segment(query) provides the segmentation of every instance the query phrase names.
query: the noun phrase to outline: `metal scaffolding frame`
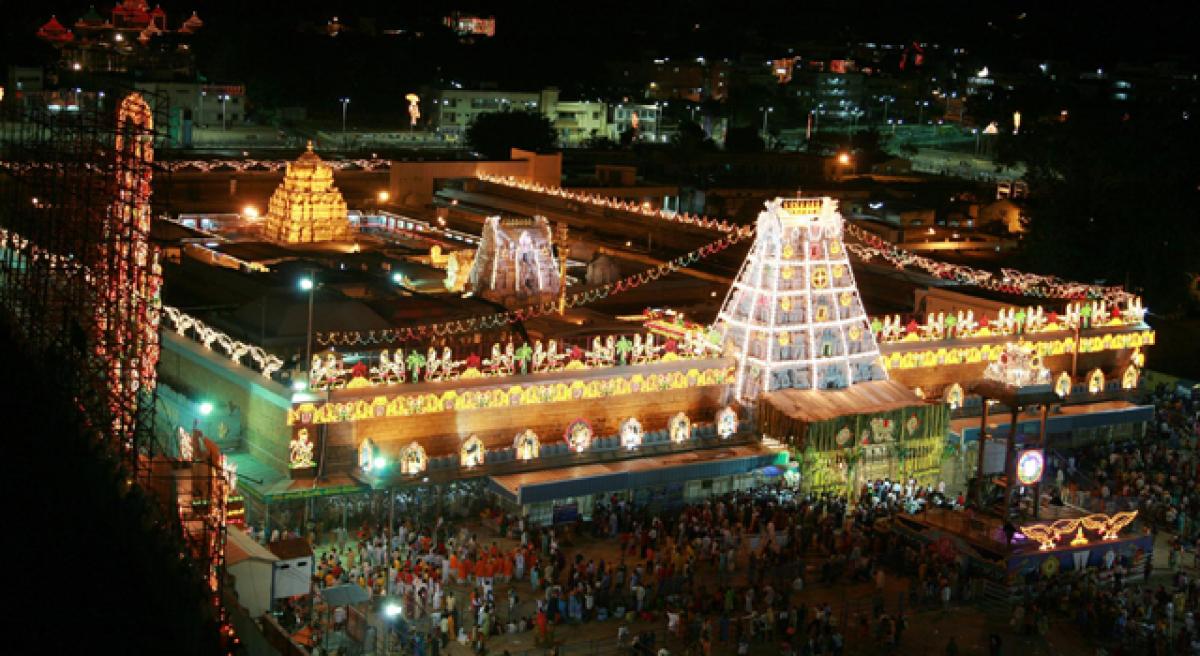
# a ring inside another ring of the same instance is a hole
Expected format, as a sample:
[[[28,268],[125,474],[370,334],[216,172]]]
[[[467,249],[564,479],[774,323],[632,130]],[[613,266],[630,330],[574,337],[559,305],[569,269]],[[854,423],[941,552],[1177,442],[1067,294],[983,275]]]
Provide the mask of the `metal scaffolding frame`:
[[[111,90],[86,93],[14,93],[0,102],[0,303],[24,349],[38,356],[52,374],[62,382],[95,439],[104,443],[129,471],[136,471],[138,454],[151,455],[155,399],[155,369],[158,358],[159,287],[161,282],[157,250],[150,242],[151,178],[162,170],[153,164],[153,145],[164,137],[154,127],[163,124],[140,94]]]
[[[222,600],[227,486],[233,475],[216,446],[206,441],[203,457],[177,453],[179,445],[155,442],[156,368],[158,364],[161,272],[158,249],[150,241],[152,215],[167,203],[152,196],[152,181],[170,172],[154,162],[154,146],[165,142],[166,113],[153,110],[169,104],[128,89],[111,88],[92,92],[17,93],[0,100],[0,319],[10,322],[19,344],[56,380],[79,413],[91,438],[119,463],[125,479],[158,500],[170,530],[188,545],[194,564],[213,596],[213,614],[230,637]]]

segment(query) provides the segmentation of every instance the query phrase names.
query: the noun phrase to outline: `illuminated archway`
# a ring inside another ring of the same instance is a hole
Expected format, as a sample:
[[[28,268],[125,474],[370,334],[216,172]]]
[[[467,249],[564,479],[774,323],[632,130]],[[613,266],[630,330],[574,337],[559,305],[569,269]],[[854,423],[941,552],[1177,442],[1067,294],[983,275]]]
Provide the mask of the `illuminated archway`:
[[[358,452],[358,458],[359,468],[364,472],[370,472],[374,468],[375,456],[377,450],[373,442],[370,438],[366,438],[360,444]]]
[[[964,398],[964,393],[960,383],[954,383],[949,386],[944,396],[945,401],[953,411],[962,407]]]
[[[1129,390],[1136,389],[1138,385],[1140,374],[1138,367],[1134,364],[1130,364],[1123,373],[1121,383],[1122,389]]]
[[[537,435],[531,430],[527,429],[517,435],[514,441],[514,448],[517,460],[526,461],[534,459],[538,457],[540,452],[540,442]]]
[[[682,443],[687,441],[691,436],[691,422],[685,413],[681,412],[673,416],[669,424],[669,431],[671,443]]]
[[[485,459],[486,449],[481,439],[473,435],[464,440],[459,452],[460,462],[460,466],[467,468],[475,467],[484,463]]]
[[[1098,394],[1102,392],[1104,388],[1104,376],[1102,371],[1098,368],[1090,372],[1088,379],[1088,385],[1087,389],[1090,394]]]
[[[401,473],[406,474],[419,474],[426,470],[427,463],[427,459],[425,450],[420,444],[414,441],[402,450],[401,455]]]
[[[636,449],[642,445],[644,434],[642,426],[639,420],[633,417],[630,417],[623,421],[620,428],[621,447],[630,450]]]
[[[716,427],[718,436],[722,439],[727,439],[733,436],[737,432],[738,424],[737,414],[732,407],[727,406],[719,411],[716,416]]]
[[[1055,393],[1061,398],[1066,398],[1071,393],[1072,381],[1069,373],[1063,371],[1056,380],[1054,388]]]

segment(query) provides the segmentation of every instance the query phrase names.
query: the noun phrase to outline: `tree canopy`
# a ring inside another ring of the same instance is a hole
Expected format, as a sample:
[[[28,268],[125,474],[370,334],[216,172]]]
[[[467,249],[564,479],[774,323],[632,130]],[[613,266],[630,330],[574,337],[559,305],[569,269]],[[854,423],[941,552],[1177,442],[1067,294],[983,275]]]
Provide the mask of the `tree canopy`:
[[[762,152],[765,148],[765,144],[757,129],[753,127],[730,127],[726,133],[725,148],[726,152],[743,153]]]
[[[550,119],[540,113],[520,112],[500,112],[480,114],[467,129],[466,137],[471,149],[481,153],[489,159],[508,159],[511,147],[540,152],[554,149],[557,141],[557,135]]]

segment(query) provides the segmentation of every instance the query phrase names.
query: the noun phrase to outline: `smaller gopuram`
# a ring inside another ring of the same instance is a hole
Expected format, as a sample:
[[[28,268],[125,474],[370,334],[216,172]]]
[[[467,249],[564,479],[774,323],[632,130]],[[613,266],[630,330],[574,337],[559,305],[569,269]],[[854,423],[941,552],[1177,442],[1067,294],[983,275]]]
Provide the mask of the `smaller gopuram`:
[[[288,243],[306,243],[348,240],[351,234],[347,205],[341,193],[334,184],[332,168],[321,160],[313,151],[312,141],[308,142],[307,150],[294,162],[287,165],[284,180],[271,197],[263,230],[264,238],[274,241]]]
[[[560,287],[559,263],[552,249],[553,239],[551,229],[545,217],[500,219],[497,215],[486,219],[481,242],[470,272],[469,283],[473,291],[481,296],[510,306],[542,303],[557,298]]]

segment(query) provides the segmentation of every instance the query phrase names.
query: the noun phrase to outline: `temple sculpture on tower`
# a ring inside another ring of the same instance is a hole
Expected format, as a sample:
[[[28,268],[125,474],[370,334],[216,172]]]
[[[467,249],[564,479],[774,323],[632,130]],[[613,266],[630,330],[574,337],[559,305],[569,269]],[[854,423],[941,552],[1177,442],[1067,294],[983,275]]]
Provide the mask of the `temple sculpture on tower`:
[[[755,399],[762,393],[785,389],[841,389],[865,381],[886,380],[877,345],[867,320],[843,242],[843,220],[833,199],[827,198],[774,199],[758,217],[756,239],[715,323],[727,353],[738,361],[735,395],[742,400]]]
[[[314,154],[311,140],[306,151],[294,162],[288,164],[283,182],[271,197],[263,230],[265,239],[288,243],[306,243],[348,240],[351,234],[347,205],[341,193],[334,184],[332,168]]]

